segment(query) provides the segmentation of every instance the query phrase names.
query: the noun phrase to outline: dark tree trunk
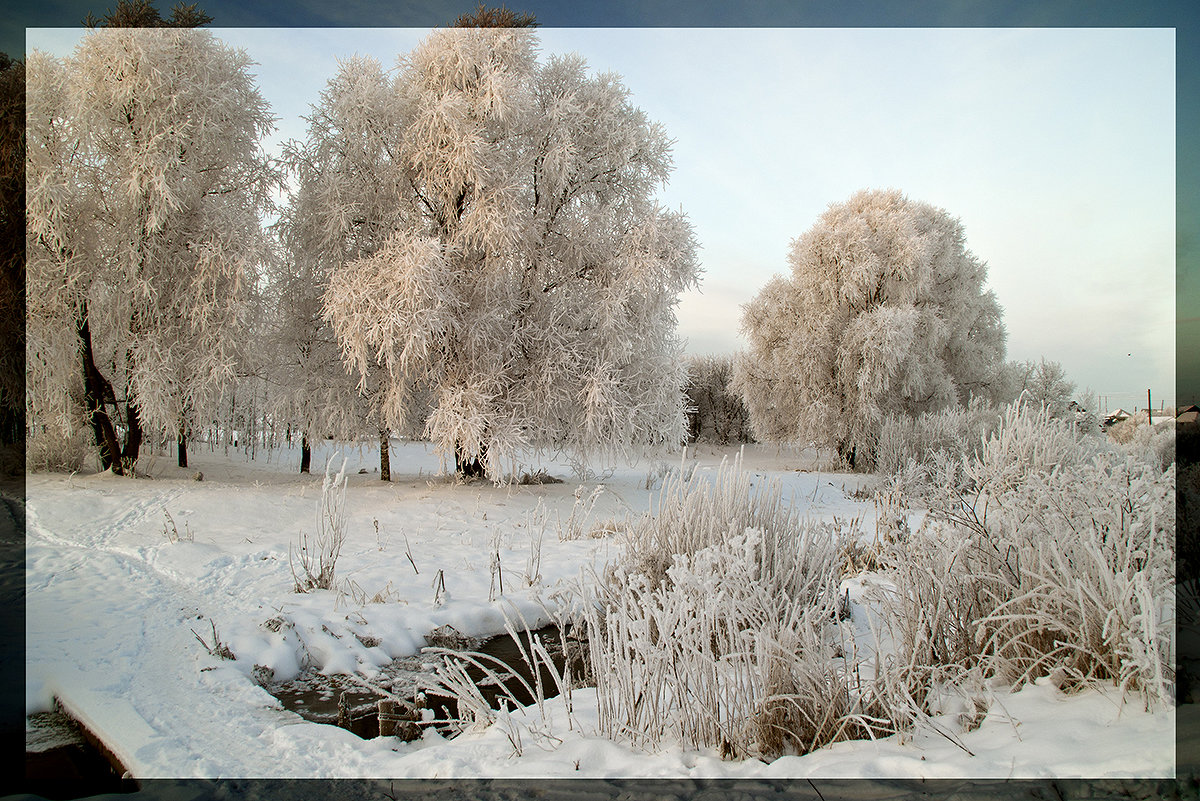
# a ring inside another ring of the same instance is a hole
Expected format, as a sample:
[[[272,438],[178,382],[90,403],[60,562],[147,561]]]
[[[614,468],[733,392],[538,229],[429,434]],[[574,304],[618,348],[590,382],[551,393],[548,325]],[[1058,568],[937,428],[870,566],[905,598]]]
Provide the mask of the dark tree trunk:
[[[390,438],[389,433],[385,431],[380,431],[380,447],[381,451],[380,458],[380,477],[382,481],[390,481]]]
[[[126,406],[127,432],[125,445],[121,455],[122,465],[126,475],[133,475],[134,467],[139,455],[140,446],[143,437],[140,422],[140,410],[135,401],[127,401]]]
[[[311,449],[306,435],[302,435],[300,473],[310,473],[311,459]]]
[[[87,418],[93,430],[95,443],[98,448],[102,470],[112,469],[115,474],[123,474],[123,467],[120,457],[120,450],[114,427],[105,407],[105,400],[113,394],[110,383],[103,376],[95,365],[92,341],[85,304],[77,329],[81,344],[81,356],[84,375],[84,401]]]
[[[485,478],[485,464],[487,450],[486,445],[481,444],[478,453],[468,455],[461,443],[455,443],[455,460],[456,472],[465,478]]]
[[[180,432],[177,443],[177,459],[178,467],[184,468],[188,467],[187,456],[187,437],[184,432]]]
[[[26,426],[24,408],[18,409],[0,408],[0,445],[16,445],[24,448],[24,439],[23,434]]]
[[[841,441],[838,445],[838,451],[839,455],[847,464],[850,469],[854,471],[856,464],[856,459],[857,455],[855,447],[852,447],[847,443]]]

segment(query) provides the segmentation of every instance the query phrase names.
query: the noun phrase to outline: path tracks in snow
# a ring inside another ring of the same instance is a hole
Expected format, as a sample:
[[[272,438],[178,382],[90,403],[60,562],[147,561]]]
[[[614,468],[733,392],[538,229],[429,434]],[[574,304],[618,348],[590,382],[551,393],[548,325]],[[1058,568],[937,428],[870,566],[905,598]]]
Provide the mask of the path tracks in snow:
[[[240,668],[206,654],[191,631],[211,637],[208,619],[213,601],[203,588],[174,580],[133,556],[71,544],[54,543],[35,533],[29,545],[29,578],[37,590],[29,593],[27,615],[28,638],[26,660],[27,682],[35,683],[34,693],[59,696],[74,713],[85,718],[137,778],[260,774],[266,764],[278,775],[306,775],[308,767],[300,741],[313,736],[295,716],[281,712],[265,691],[252,684]],[[354,753],[354,735],[335,729],[327,746],[344,752],[341,757],[349,767],[362,757]]]
[[[239,665],[221,661],[204,652],[191,629],[211,639],[210,618],[229,606],[215,597],[209,581],[224,572],[222,562],[191,576],[155,563],[157,554],[177,547],[164,543],[140,546],[119,542],[130,527],[143,527],[186,490],[178,486],[131,499],[127,508],[80,536],[57,532],[45,520],[47,510],[32,498],[27,509],[26,573],[27,587],[27,690],[33,698],[55,695],[90,724],[138,778],[255,774],[269,763],[283,775],[305,775],[304,751],[292,741],[309,736],[286,725],[294,716],[280,712],[272,698],[248,680]],[[345,762],[352,764],[358,759],[346,742]]]
[[[59,545],[111,549],[117,539],[122,535],[141,528],[153,518],[161,519],[163,514],[185,491],[185,487],[169,485],[160,489],[134,492],[108,493],[97,493],[95,497],[127,499],[126,505],[114,516],[105,518],[100,510],[91,528],[75,530],[73,537],[64,532],[55,531],[51,525],[42,521],[42,502],[36,489],[30,495],[27,502],[28,530],[47,541]]]

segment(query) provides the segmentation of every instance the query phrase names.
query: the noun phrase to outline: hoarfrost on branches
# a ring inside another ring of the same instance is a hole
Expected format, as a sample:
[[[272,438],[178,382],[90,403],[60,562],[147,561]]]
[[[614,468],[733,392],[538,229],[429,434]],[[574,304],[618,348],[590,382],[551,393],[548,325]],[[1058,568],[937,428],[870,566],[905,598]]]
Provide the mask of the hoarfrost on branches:
[[[1052,417],[1061,418],[1067,415],[1072,394],[1076,388],[1075,383],[1069,380],[1061,363],[1041,358],[1039,362],[1027,361],[1017,363],[1011,366],[1015,373],[1015,395],[1030,400],[1036,406],[1045,406]]]
[[[689,382],[686,391],[689,403],[688,416],[688,432],[690,441],[707,440],[723,445],[733,442],[752,442],[749,418],[742,396],[731,386],[734,360],[733,356],[689,356],[687,364]]]
[[[274,171],[258,144],[275,122],[250,76],[246,53],[224,46],[207,31],[188,29],[104,29],[91,32],[66,61],[32,52],[28,65],[28,275],[31,303],[28,311],[31,405],[36,421],[67,427],[84,422],[92,427],[103,465],[121,473],[132,469],[143,431],[185,438],[192,428],[210,419],[221,390],[233,378],[241,300],[254,281],[263,246],[259,218],[268,205]]]
[[[791,278],[774,277],[744,309],[742,326],[751,348],[737,363],[735,381],[746,400],[755,434],[762,440],[810,442],[837,451],[852,467],[871,466],[880,426],[888,414],[916,415],[967,402],[971,396],[994,397],[1004,353],[1005,332],[994,293],[983,289],[987,267],[966,249],[962,224],[945,211],[890,191],[861,191],[844,203],[831,205],[810,231],[793,241],[789,257]]]
[[[612,73],[589,76],[584,61],[575,55],[536,61],[536,35],[526,29],[438,30],[400,60],[392,78],[368,59],[342,62],[311,122],[308,145],[338,153],[337,179],[328,182],[324,217],[317,225],[338,260],[325,295],[325,311],[345,358],[367,386],[377,375],[381,423],[388,428],[408,429],[423,421],[425,435],[453,454],[460,473],[500,475],[502,464],[526,448],[546,448],[590,456],[682,440],[684,368],[674,326],[678,294],[699,278],[693,234],[684,214],[659,208],[652,195],[671,170],[670,143],[663,130],[630,103],[628,91]],[[379,186],[363,193],[353,175],[366,175]]]

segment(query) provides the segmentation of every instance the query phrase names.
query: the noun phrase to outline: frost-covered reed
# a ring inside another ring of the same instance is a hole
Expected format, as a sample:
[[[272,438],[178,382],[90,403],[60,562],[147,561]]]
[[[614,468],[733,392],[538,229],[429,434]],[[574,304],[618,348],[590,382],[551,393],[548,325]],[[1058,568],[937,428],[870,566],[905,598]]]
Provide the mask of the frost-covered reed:
[[[327,463],[322,485],[322,493],[318,504],[316,532],[312,541],[302,531],[298,546],[289,547],[289,561],[294,581],[294,592],[303,593],[313,589],[333,589],[336,563],[345,541],[347,524],[345,498],[346,484],[346,458],[336,476],[331,473],[333,457]]]
[[[1124,691],[1139,693],[1147,706],[1172,699],[1174,654],[1175,466],[1165,471],[1142,455],[1107,446],[1100,439],[1080,436],[1070,424],[1023,405],[1013,405],[977,455],[962,458],[964,481],[950,499],[933,508],[925,526],[892,546],[889,556],[893,589],[884,598],[902,680],[919,702],[925,689],[941,677],[977,669],[1017,685],[1046,675],[1065,689],[1095,680],[1116,681]]]
[[[926,494],[932,487],[942,486],[948,477],[954,476],[946,468],[957,466],[964,454],[977,454],[986,438],[996,430],[1002,410],[975,398],[967,407],[953,406],[934,412],[926,412],[918,415],[888,414],[881,425],[876,455],[876,471],[882,475],[891,475],[893,484],[912,494]]]
[[[678,746],[740,760],[809,752],[836,741],[931,730],[967,751],[958,734],[979,725],[998,690],[1047,676],[1065,692],[1097,682],[1114,683],[1149,707],[1171,702],[1175,692],[1174,508],[1176,467],[1163,469],[1147,448],[1120,448],[1030,405],[1013,405],[1002,414],[996,429],[968,453],[945,452],[935,463],[948,479],[920,528],[910,530],[894,485],[876,506],[882,526],[871,549],[869,587],[854,611],[839,603],[839,589],[855,527],[803,519],[785,502],[778,484],[726,463],[714,473],[677,470],[666,479],[652,513],[628,526],[622,557],[599,574],[582,577],[558,609],[587,631],[588,668],[578,677],[552,673],[568,695],[579,680],[595,681],[598,733],[649,750]],[[445,674],[441,685],[466,699],[464,717],[511,726],[509,716],[485,711],[462,675]]]
[[[785,752],[806,752],[835,740],[892,731],[879,697],[859,681],[856,663],[836,653],[837,600],[844,532],[832,525],[801,520],[783,501],[778,484],[753,477],[736,464],[722,466],[709,482],[702,474],[674,475],[662,489],[656,515],[644,517],[629,533],[625,560],[609,569],[602,582],[583,582],[591,665],[596,680],[600,730],[607,736],[653,749],[677,741],[687,748],[712,748],[726,758],[773,757]]]

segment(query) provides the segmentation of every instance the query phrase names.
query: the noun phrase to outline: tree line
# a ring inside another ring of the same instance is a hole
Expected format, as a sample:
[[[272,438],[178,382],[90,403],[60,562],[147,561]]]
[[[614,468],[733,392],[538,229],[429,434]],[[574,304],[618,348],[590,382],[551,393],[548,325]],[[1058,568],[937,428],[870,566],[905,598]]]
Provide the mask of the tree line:
[[[435,441],[463,476],[501,476],[524,452],[546,450],[605,459],[696,438],[800,442],[835,449],[850,467],[871,467],[880,424],[890,414],[910,415],[1010,395],[1022,367],[1005,363],[1002,310],[985,286],[986,266],[966,249],[962,224],[943,210],[892,191],[864,191],[831,208],[791,247],[791,280],[777,277],[744,309],[743,331],[751,346],[735,359],[684,359],[674,313],[681,293],[700,284],[697,238],[684,212],[663,209],[654,197],[672,173],[671,141],[613,73],[594,73],[577,54],[539,59],[532,18],[514,16],[499,28],[486,9],[430,34],[390,70],[372,58],[342,60],[307,117],[308,134],[273,158],[261,145],[275,122],[251,75],[247,56],[198,27],[209,18],[190,5],[150,29],[97,25],[68,59],[32,52],[24,65],[26,80],[27,426],[31,437],[61,443],[84,435],[105,470],[131,475],[145,438],[174,441],[183,467],[190,439],[244,433],[300,439],[303,471],[314,439],[379,437],[382,479],[389,478],[388,442],[393,433]]]

